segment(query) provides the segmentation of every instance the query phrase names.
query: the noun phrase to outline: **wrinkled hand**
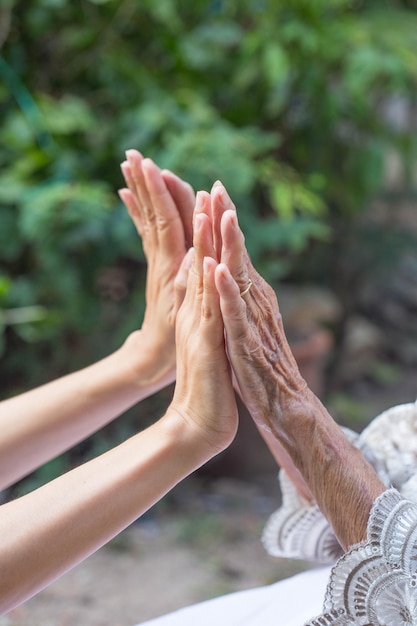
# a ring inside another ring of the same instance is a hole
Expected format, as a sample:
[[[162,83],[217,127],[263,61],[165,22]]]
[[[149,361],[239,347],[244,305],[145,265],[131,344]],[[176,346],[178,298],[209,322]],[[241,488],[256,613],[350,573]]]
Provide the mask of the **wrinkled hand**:
[[[300,374],[286,338],[275,292],[253,267],[245,247],[243,234],[238,225],[236,209],[225,189],[220,183],[215,183],[211,194],[214,244],[217,256],[221,261],[215,272],[216,285],[221,299],[221,307],[226,333],[228,353],[242,398],[258,426],[277,433],[277,416],[294,410],[306,392],[306,384]],[[244,296],[240,295],[250,284],[250,288]]]
[[[178,310],[184,296],[188,262],[183,260],[192,240],[192,216],[195,199],[192,187],[168,171],[162,171],[149,159],[144,159],[138,151],[130,150],[126,152],[127,160],[120,165],[128,188],[119,190],[119,194],[129,213],[143,242],[143,249],[148,263],[146,286],[146,308],[141,331],[146,340],[147,349],[153,356],[154,376],[158,378],[159,386],[167,384],[175,378],[175,321]]]
[[[225,350],[223,321],[221,315],[219,297],[214,281],[216,262],[213,257],[214,253],[211,222],[209,217],[210,195],[204,192],[198,192],[194,220],[194,261],[189,272],[186,295],[177,317],[176,343],[177,347],[177,380],[171,409],[175,410],[189,424],[194,428],[199,438],[206,442],[211,456],[222,450],[230,444],[236,434],[238,418],[236,402],[231,377],[230,367]]]
[[[275,293],[253,268],[245,249],[243,235],[238,226],[235,208],[223,187],[217,184],[212,190],[212,206],[214,246],[222,259],[215,272],[215,282],[220,295],[221,310],[226,332],[228,354],[244,401],[258,426],[267,432],[266,440],[275,439],[285,453],[283,465],[298,488],[306,489],[313,496],[322,512],[332,525],[341,545],[345,548],[364,539],[370,510],[374,500],[384,488],[373,469],[364,459],[361,453],[351,444],[320,402],[308,388],[299,371],[286,339]],[[249,285],[249,281],[253,281],[249,291],[242,295]]]

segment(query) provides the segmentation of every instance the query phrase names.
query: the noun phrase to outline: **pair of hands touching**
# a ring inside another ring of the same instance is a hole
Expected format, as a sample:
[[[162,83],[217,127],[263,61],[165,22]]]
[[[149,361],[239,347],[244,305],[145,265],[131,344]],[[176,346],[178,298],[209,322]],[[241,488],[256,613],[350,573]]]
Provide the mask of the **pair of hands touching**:
[[[224,261],[234,259],[244,240],[238,228],[235,208],[222,185],[216,182],[211,193],[199,192],[196,198],[190,186],[170,172],[160,170],[150,159],[144,159],[137,151],[131,150],[127,152],[128,160],[121,166],[128,188],[120,190],[120,194],[141,237],[148,264],[146,291],[146,312],[141,331],[148,339],[150,352],[155,354],[155,364],[159,361],[165,370],[165,382],[170,382],[176,376],[176,387],[170,408],[196,430],[196,435],[204,440],[213,451],[219,452],[230,444],[236,434],[238,418],[230,365],[226,354],[224,325],[221,306],[231,315],[230,301],[241,291]]]
[[[287,384],[280,385],[279,376],[291,381],[291,393],[297,396],[306,392],[306,385],[299,372],[285,338],[275,293],[253,268],[244,244],[244,237],[239,227],[235,207],[223,185],[216,181],[210,193],[200,191],[195,198],[190,186],[170,172],[159,168],[135,150],[129,150],[122,169],[127,185],[120,194],[141,237],[148,264],[146,292],[147,308],[141,332],[145,333],[150,342],[150,350],[159,356],[167,371],[167,383],[173,377],[176,364],[176,387],[171,407],[197,428],[200,433],[218,452],[230,444],[237,430],[237,411],[232,381],[232,372],[239,392],[259,427],[271,432],[277,427],[268,408],[277,401],[283,405],[292,398],[286,398]],[[284,365],[284,371],[279,372],[280,363]],[[284,363],[280,351],[285,353]]]
[[[120,533],[180,481],[230,444],[239,426],[233,381],[273,455],[304,497],[315,500],[345,548],[365,538],[369,513],[376,497],[385,489],[373,470],[343,434],[301,377],[286,339],[275,293],[254,269],[245,248],[234,206],[222,184],[216,182],[210,193],[198,192],[196,199],[190,185],[131,150],[122,166],[127,185],[120,193],[141,237],[148,264],[145,317],[141,329],[133,332],[118,350],[92,365],[0,403],[0,488],[4,488],[96,431],[130,407],[176,379],[174,397],[164,416],[122,443],[19,498],[0,505],[0,614],[23,602]]]
[[[274,291],[253,268],[247,253],[234,206],[224,187],[216,182],[210,193],[194,193],[188,184],[134,151],[129,151],[122,168],[128,186],[119,192],[140,234],[148,264],[145,315],[141,329],[133,332],[118,350],[86,368],[0,402],[0,490],[93,433],[144,398],[177,379],[173,399],[164,416],[144,430],[97,457],[74,468],[28,494],[0,505],[0,613],[12,610],[122,531],[185,477],[230,444],[236,433],[238,422],[234,383],[276,460],[307,499],[314,498],[344,548],[364,539],[370,510],[376,497],[385,489],[370,466],[346,438],[301,377],[287,341]]]
[[[141,236],[148,263],[147,310],[142,330],[146,329],[149,337],[160,338],[155,354],[162,350],[172,378],[175,370],[174,329],[176,325],[176,386],[170,410],[176,412],[206,442],[212,455],[226,448],[234,438],[239,423],[232,381],[279,465],[285,469],[301,495],[310,501],[314,499],[331,524],[342,546],[346,547],[364,539],[369,512],[375,498],[385,489],[374,471],[348,441],[321,403],[308,388],[299,371],[286,338],[275,292],[255,270],[246,250],[235,207],[222,183],[215,183],[210,193],[199,192],[195,200],[191,187],[168,171],[160,171],[152,161],[131,150],[122,168],[128,188],[119,191]],[[193,250],[187,251],[192,242]]]

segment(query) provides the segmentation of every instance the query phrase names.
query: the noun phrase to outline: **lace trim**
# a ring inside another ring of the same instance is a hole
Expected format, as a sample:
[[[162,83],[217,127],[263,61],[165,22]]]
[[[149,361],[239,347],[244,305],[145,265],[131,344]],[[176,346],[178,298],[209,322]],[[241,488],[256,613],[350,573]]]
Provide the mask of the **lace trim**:
[[[369,518],[366,541],[353,547],[341,557],[332,570],[325,598],[323,614],[307,622],[304,626],[417,626],[417,504],[406,500],[393,488],[383,493],[375,502]]]
[[[283,501],[282,507],[272,514],[268,520],[262,535],[262,542],[269,555],[277,557],[301,559],[326,564],[332,564],[343,552],[330,526],[317,505],[312,505],[298,494],[285,472],[281,471],[279,477],[280,485]]]
[[[362,453],[368,462],[372,465],[387,488],[393,486],[399,490],[403,496],[417,502],[417,402],[396,406],[384,412],[372,421],[360,436],[349,429],[343,429],[349,439]],[[273,556],[288,558],[297,558],[324,564],[332,564],[342,554],[342,550],[330,526],[316,505],[312,505],[299,496],[285,473],[282,469],[279,476],[282,495],[282,505],[268,520],[263,533],[262,541],[267,552]]]

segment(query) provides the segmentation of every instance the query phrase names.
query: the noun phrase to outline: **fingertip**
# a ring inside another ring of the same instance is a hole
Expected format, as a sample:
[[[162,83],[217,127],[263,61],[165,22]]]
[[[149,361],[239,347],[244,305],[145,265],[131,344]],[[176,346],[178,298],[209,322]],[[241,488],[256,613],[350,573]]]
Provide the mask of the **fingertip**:
[[[215,282],[218,289],[220,292],[226,285],[231,285],[234,281],[229,269],[225,263],[219,263],[215,269]]]
[[[222,223],[224,220],[224,222],[228,221],[233,227],[237,228],[238,224],[237,214],[235,210],[231,209],[227,209],[222,216]]]
[[[168,169],[160,169],[160,173],[163,180],[166,185],[170,191],[171,195],[178,195],[188,184],[170,170]]]
[[[194,219],[195,221],[200,214],[204,213],[208,216],[208,209],[209,205],[208,204],[210,200],[210,194],[203,190],[199,190],[196,195],[194,213]]]
[[[138,212],[136,206],[135,200],[131,192],[128,188],[120,188],[118,192],[119,197],[125,206],[131,218],[134,219],[137,217]]]
[[[123,177],[125,178],[126,182],[130,181],[132,177],[132,174],[130,164],[128,161],[123,161],[120,165]]]
[[[171,181],[175,181],[185,182],[174,173],[171,170],[167,169],[163,168],[165,169],[161,169],[161,174],[163,178]]]
[[[130,197],[130,193],[129,189],[125,188],[121,188],[117,190],[117,192],[120,198],[123,202],[129,197]]]
[[[195,255],[195,251],[194,247],[190,247],[186,253],[183,260],[183,267],[188,270],[190,269],[194,261]]]
[[[194,222],[194,232],[197,233],[198,233],[203,223],[203,214],[199,214],[199,213],[195,215]]]
[[[216,262],[213,258],[209,256],[205,256],[203,260],[203,270],[204,274],[208,274],[214,272],[216,266]]]
[[[128,161],[141,157],[141,155],[137,150],[133,149],[127,149],[125,152],[126,157]]]
[[[142,160],[142,168],[146,170],[152,169],[156,169],[155,168],[159,170],[158,166],[155,163],[151,158],[147,157]]]
[[[233,280],[230,271],[228,267],[225,263],[221,262],[217,265],[216,271],[217,275],[225,277],[228,280]]]
[[[196,194],[196,201],[198,197],[201,200],[205,199],[210,197],[210,195],[207,191],[203,190],[198,190]]]
[[[224,211],[225,210],[232,210],[236,212],[236,208],[226,188],[220,181],[216,181],[215,185],[212,190],[215,198],[219,201]]]
[[[215,276],[216,287],[221,295],[228,300],[232,299],[233,301],[240,293],[240,289],[238,284],[234,278],[231,272],[229,267],[224,263],[219,263],[216,269]]]

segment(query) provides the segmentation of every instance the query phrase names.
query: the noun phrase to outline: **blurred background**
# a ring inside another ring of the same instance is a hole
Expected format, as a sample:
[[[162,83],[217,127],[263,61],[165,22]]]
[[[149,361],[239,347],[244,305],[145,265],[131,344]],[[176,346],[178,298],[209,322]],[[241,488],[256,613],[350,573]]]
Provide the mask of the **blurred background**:
[[[209,189],[216,179],[221,178],[237,205],[248,248],[256,267],[276,288],[290,342],[304,375],[338,421],[359,430],[382,409],[416,398],[417,336],[417,1],[413,0],[136,0],[0,0],[0,395],[2,399],[88,364],[115,349],[142,322],[146,266],[139,239],[116,193],[123,183],[119,167],[126,149],[133,147],[188,180],[197,189]],[[131,411],[69,453],[59,457],[17,485],[4,498],[19,495],[127,437],[161,415],[173,392],[170,388]],[[199,477],[205,485],[215,477],[230,477],[245,481],[276,472],[261,443],[256,444],[243,407],[242,429],[233,447],[207,467]]]

